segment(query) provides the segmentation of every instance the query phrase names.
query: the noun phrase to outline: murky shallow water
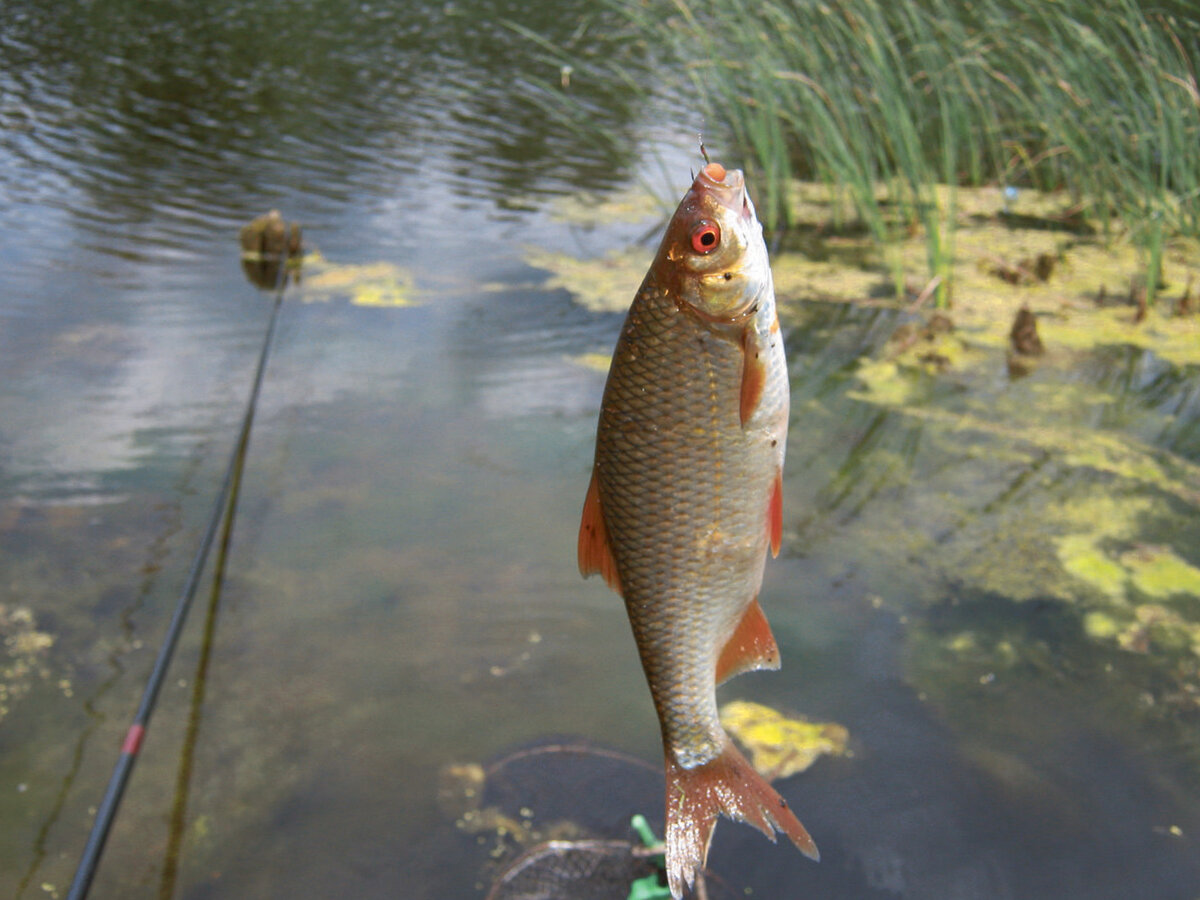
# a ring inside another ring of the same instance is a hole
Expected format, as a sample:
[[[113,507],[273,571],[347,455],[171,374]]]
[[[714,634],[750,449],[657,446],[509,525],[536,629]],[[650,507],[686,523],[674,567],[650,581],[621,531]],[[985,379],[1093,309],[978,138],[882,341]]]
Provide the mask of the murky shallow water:
[[[480,760],[551,734],[575,734],[656,760],[657,731],[619,601],[575,572],[574,541],[603,376],[573,358],[610,349],[621,317],[584,311],[524,261],[527,245],[600,255],[646,228],[557,222],[542,201],[559,193],[626,183],[648,131],[611,86],[579,88],[627,159],[556,127],[533,101],[560,76],[499,22],[515,17],[587,52],[597,24],[585,16],[496,3],[405,11],[320,4],[210,5],[198,22],[172,5],[16,5],[0,25],[0,253],[0,593],[10,638],[38,634],[54,640],[8,665],[0,731],[0,894],[35,898],[64,892],[222,474],[270,305],[239,273],[233,231],[242,220],[276,205],[335,263],[392,263],[413,271],[418,306],[372,310],[337,294],[285,306],[254,433],[202,701],[191,709],[205,607],[197,604],[92,895],[476,897],[487,852],[438,810],[436,773],[449,760]],[[1107,347],[1010,381],[999,353],[972,376],[894,385],[860,378],[854,360],[885,345],[898,314],[807,303],[786,310],[794,392],[783,556],[769,566],[763,598],[784,655],[783,672],[743,677],[724,691],[848,726],[855,755],[821,763],[783,788],[823,848],[819,867],[737,825],[718,828],[713,868],[759,896],[1054,897],[1190,897],[1200,891],[1200,739],[1188,657],[1130,653],[1085,631],[1084,615],[1104,609],[1054,549],[1079,534],[1113,558],[1145,544],[1200,565],[1198,375],[1140,352]],[[178,878],[164,889],[164,861],[188,715],[197,729]],[[672,153],[670,193],[686,180],[687,152]],[[1195,622],[1195,596],[1169,599]]]

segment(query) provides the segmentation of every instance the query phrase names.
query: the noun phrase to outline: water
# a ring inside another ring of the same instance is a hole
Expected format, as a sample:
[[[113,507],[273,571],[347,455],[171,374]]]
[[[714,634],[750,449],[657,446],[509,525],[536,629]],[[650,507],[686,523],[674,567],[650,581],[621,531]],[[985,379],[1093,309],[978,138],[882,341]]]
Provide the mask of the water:
[[[638,107],[615,83],[572,82],[596,132],[573,130],[545,112],[563,73],[506,21],[528,27],[584,56],[618,52],[590,4],[445,3],[420,7],[243,1],[211,4],[7,3],[0,32],[0,626],[7,638],[0,723],[0,895],[30,898],[63,894],[222,476],[270,308],[237,266],[236,227],[271,207],[305,224],[307,241],[335,265],[391,264],[411,273],[417,305],[389,310],[355,305],[347,294],[293,293],[285,304],[257,419],[201,697],[194,693],[208,598],[203,588],[93,890],[93,897],[479,897],[487,852],[439,809],[435,784],[444,763],[480,760],[552,734],[575,734],[656,761],[657,729],[619,601],[575,572],[574,543],[603,375],[574,359],[611,348],[621,316],[587,312],[525,261],[528,246],[602,255],[655,224],[567,224],[553,216],[553,198],[646,181],[665,194],[683,190],[695,122]],[[1139,351],[1107,347],[1012,382],[999,354],[973,377],[917,383],[904,404],[873,401],[853,367],[858,356],[881,352],[899,314],[808,303],[786,309],[794,394],[783,556],[769,565],[763,599],[785,657],[784,672],[744,677],[724,691],[848,726],[854,752],[783,784],[824,853],[819,867],[731,823],[719,826],[712,861],[721,876],[762,896],[1189,897],[1200,893],[1200,797],[1195,658],[1180,650],[1132,653],[1082,627],[1107,594],[1063,573],[1054,542],[1081,534],[1114,560],[1144,544],[1200,566],[1198,372]],[[1159,601],[1196,623],[1195,596]],[[180,773],[189,721],[194,731],[190,772]],[[642,811],[660,816],[661,796],[648,795]]]

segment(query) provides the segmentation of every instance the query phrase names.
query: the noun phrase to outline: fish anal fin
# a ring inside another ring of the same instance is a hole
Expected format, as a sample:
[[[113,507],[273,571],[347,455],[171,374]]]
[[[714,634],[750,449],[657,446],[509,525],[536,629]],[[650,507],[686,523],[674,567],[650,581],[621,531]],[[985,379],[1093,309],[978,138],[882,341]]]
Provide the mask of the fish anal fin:
[[[768,622],[756,597],[748,606],[733,633],[724,646],[717,662],[715,680],[718,685],[739,674],[749,671],[765,669],[778,669],[780,665],[780,654]]]
[[[599,573],[614,591],[621,593],[621,585],[615,561],[612,554],[606,525],[604,521],[596,475],[593,473],[585,499],[577,546],[578,565],[581,574],[585,577]]]
[[[777,557],[781,548],[782,536],[782,470],[777,470],[775,478],[772,484],[771,493],[768,505],[768,518],[767,527],[772,557]]]
[[[693,885],[697,872],[703,869],[718,815],[723,814],[731,819],[752,825],[774,841],[776,832],[781,830],[803,854],[816,861],[819,853],[811,837],[784,800],[727,739],[722,753],[712,761],[689,770],[677,764],[670,750],[666,754],[666,863],[669,886],[674,900],[682,898],[685,887]]]
[[[759,345],[758,336],[752,327],[748,327],[742,334],[741,345],[743,352],[743,366],[741,376],[739,409],[740,423],[744,427],[757,408],[762,397],[767,379],[766,359]]]

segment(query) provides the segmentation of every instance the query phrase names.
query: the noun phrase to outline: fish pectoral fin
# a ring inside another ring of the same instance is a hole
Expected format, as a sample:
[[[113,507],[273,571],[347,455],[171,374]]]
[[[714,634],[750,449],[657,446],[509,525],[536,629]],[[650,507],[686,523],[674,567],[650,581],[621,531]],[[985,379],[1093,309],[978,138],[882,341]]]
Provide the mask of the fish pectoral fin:
[[[713,760],[690,770],[678,765],[669,749],[666,755],[666,865],[669,885],[673,898],[682,898],[686,886],[690,887],[705,864],[713,830],[720,814],[755,827],[774,841],[776,832],[782,831],[800,851],[814,861],[819,860],[819,852],[810,835],[783,799],[751,765],[727,739],[723,752]]]
[[[774,670],[780,667],[780,654],[768,622],[756,597],[748,606],[738,625],[722,650],[716,666],[715,679],[718,685],[743,672],[766,669]]]
[[[744,427],[757,408],[764,392],[767,378],[767,370],[765,354],[752,324],[743,331],[740,344],[743,352],[743,364],[741,376],[739,412],[741,425]]]
[[[585,499],[578,539],[577,553],[579,570],[583,578],[598,573],[602,575],[608,585],[617,593],[621,593],[621,585],[615,561],[612,554],[607,528],[604,521],[596,475],[593,473]]]

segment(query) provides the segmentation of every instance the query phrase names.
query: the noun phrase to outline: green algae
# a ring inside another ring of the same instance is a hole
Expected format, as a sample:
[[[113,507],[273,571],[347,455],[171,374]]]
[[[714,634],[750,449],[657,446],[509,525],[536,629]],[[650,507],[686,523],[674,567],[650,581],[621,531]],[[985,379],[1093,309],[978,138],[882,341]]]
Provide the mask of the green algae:
[[[1009,327],[1018,309],[1027,305],[1038,318],[1046,345],[1057,349],[1086,350],[1105,345],[1130,345],[1150,350],[1176,365],[1200,365],[1200,315],[1177,313],[1200,273],[1200,241],[1179,237],[1168,240],[1164,254],[1162,302],[1141,312],[1137,309],[1145,265],[1144,254],[1127,233],[1113,227],[1106,236],[1075,222],[1071,230],[1053,227],[1056,222],[1070,221],[1070,199],[1061,194],[1024,190],[1006,211],[1002,192],[995,188],[957,189],[951,310],[956,329],[974,346],[1007,347]],[[820,202],[824,186],[803,184],[792,187],[797,220],[816,232],[817,253],[789,250],[774,254],[772,262],[780,308],[794,312],[797,305],[816,299],[835,302],[906,305],[930,286],[925,238],[917,232],[884,251],[869,233],[848,234],[836,228],[847,211],[833,201]],[[895,276],[889,267],[898,266],[909,296],[900,301],[888,299]],[[944,185],[937,194],[946,205]]]
[[[943,430],[998,441],[1007,452],[1029,461],[1045,454],[1054,454],[1069,466],[1127,479],[1165,492],[1189,503],[1200,503],[1200,465],[1153,448],[1133,437],[1101,431],[1084,422],[1056,424],[1005,417],[1015,412],[998,407],[991,398],[976,398],[976,409],[952,410],[930,405],[932,383],[928,368],[917,370],[896,360],[861,360],[854,373],[861,386],[849,392],[851,398],[889,407],[899,414],[935,425]],[[1038,410],[1039,416],[1055,420],[1053,400],[1048,411]],[[1102,395],[1093,398],[1094,403],[1106,403]]]
[[[315,251],[303,259],[303,277],[299,284],[299,297],[306,302],[322,302],[343,297],[354,305],[381,308],[404,308],[416,304],[415,283],[411,272],[392,263],[344,264],[331,263]]]
[[[1101,610],[1091,610],[1083,617],[1083,624],[1086,634],[1093,639],[1104,641],[1116,639],[1121,630],[1121,624],[1112,613]]]
[[[603,373],[607,373],[611,366],[611,354],[603,353],[587,353],[578,355],[567,357],[568,361],[573,364],[592,371]]]
[[[599,258],[580,258],[531,246],[524,256],[529,265],[552,273],[543,286],[547,289],[562,289],[568,291],[577,303],[592,312],[623,312],[629,307],[653,257],[652,253],[642,248],[630,248],[612,251]]]
[[[639,185],[601,194],[583,192],[555,198],[549,206],[550,217],[561,223],[587,227],[626,223],[644,222],[653,219],[669,216],[674,205]]]
[[[31,610],[26,607],[0,603],[0,693],[0,723],[7,717],[13,705],[26,697],[35,683],[50,678],[50,672],[44,661],[46,654],[56,641],[54,635],[38,629],[36,620]],[[64,692],[70,689],[64,683],[59,683]]]
[[[1058,539],[1056,543],[1057,555],[1065,572],[1072,577],[1089,585],[1115,601],[1124,600],[1128,572],[1123,566],[1109,557],[1098,545],[1095,535],[1073,534]]]
[[[1200,465],[1148,442],[1126,428],[1097,425],[1124,400],[1109,387],[1079,381],[1068,374],[1098,346],[1126,344],[1151,350],[1177,366],[1200,358],[1199,321],[1151,310],[1135,325],[1133,306],[1099,307],[1087,292],[1115,282],[1131,258],[1105,254],[1107,270],[1089,265],[1088,282],[1071,285],[1072,265],[1057,263],[1045,283],[1009,284],[995,277],[995,257],[1071,259],[1071,247],[1081,238],[1059,233],[1012,234],[1005,228],[989,235],[980,230],[959,242],[959,251],[978,256],[957,278],[956,306],[947,315],[953,327],[934,327],[934,320],[900,326],[886,344],[859,357],[847,397],[897,416],[946,460],[974,460],[978,472],[1013,470],[1019,485],[1034,472],[1047,487],[1063,482],[1076,484],[1049,503],[1035,495],[984,514],[977,504],[978,486],[923,487],[900,511],[873,503],[872,515],[883,520],[856,535],[870,545],[890,531],[898,563],[917,557],[940,578],[1018,601],[1052,598],[1086,617],[1085,634],[1121,648],[1143,647],[1171,666],[1181,647],[1191,647],[1192,612],[1179,610],[1138,625],[1139,598],[1159,599],[1191,592],[1196,570],[1185,558],[1183,533],[1151,553],[1146,550],[1146,531],[1169,534],[1180,509],[1200,508]],[[1011,317],[1023,304],[1040,311],[1038,328],[1050,351],[1042,362],[1043,380],[1000,388]],[[894,454],[887,481],[879,479],[881,460],[857,462],[851,476],[877,494],[913,475],[913,462],[896,467]],[[963,537],[949,541],[932,538],[940,531]],[[959,634],[954,650],[966,650],[966,638]],[[1157,635],[1150,641],[1131,638],[1132,633]]]
[[[721,725],[751,754],[751,763],[757,771],[769,780],[775,780],[805,771],[822,755],[842,756],[847,754],[848,732],[844,726],[830,722],[813,722],[803,718],[790,718],[765,705],[748,701],[730,701],[720,708]]]
[[[1182,559],[1169,547],[1141,545],[1122,554],[1120,558],[1121,565],[1128,571],[1132,586],[1139,592],[1155,599],[1163,599],[1186,594],[1200,599],[1200,569]]]
[[[914,373],[903,371],[895,360],[885,359],[881,360],[862,359],[854,372],[863,389],[849,392],[852,398],[875,404],[901,408],[914,401],[920,399],[921,391]]]
[[[1200,572],[1177,552],[1185,545],[1147,547],[1143,535],[1149,524],[1175,521],[1174,503],[1194,512],[1200,505],[1200,467],[1124,432],[1098,428],[1089,410],[1107,408],[1117,400],[1109,391],[1070,383],[1039,384],[1019,393],[1017,402],[979,389],[982,377],[971,372],[987,355],[962,353],[941,373],[908,349],[889,358],[863,358],[853,373],[859,386],[847,395],[925,425],[926,437],[950,456],[968,457],[984,446],[987,463],[1027,468],[1052,466],[1060,478],[1084,478],[1088,488],[1078,487],[1052,504],[1034,503],[1025,515],[1014,509],[990,521],[986,548],[929,545],[938,568],[959,581],[1018,600],[1051,597],[1091,612],[1131,614],[1139,595],[1159,599],[1180,594],[1195,594]],[[967,391],[950,406],[937,391],[952,383]],[[968,523],[976,514],[966,505],[945,508],[951,516]],[[1097,618],[1087,632],[1118,640],[1121,628],[1100,629]],[[944,334],[937,338],[943,348],[958,337]],[[1189,626],[1186,618],[1156,628]],[[1160,649],[1185,643],[1181,640],[1155,644]]]
[[[1095,502],[1076,507],[1068,515],[1080,526],[1088,526],[1090,530],[1067,535],[1057,540],[1057,555],[1065,571],[1112,602],[1114,607],[1131,609],[1139,596],[1159,600],[1189,596],[1200,600],[1200,569],[1186,561],[1169,546],[1147,544],[1138,541],[1140,522],[1149,517],[1166,515],[1166,510],[1157,508],[1152,501],[1131,499],[1118,503],[1106,497],[1097,497]]]
[[[843,259],[812,259],[800,252],[788,251],[773,255],[772,270],[777,295],[783,308],[795,312],[788,307],[797,302],[814,300],[841,301],[861,300],[879,292],[886,284],[886,277],[876,270],[854,266],[847,266]]]
[[[1078,666],[1089,645],[1139,659],[1136,664],[1110,663],[1123,681],[1124,713],[1142,717],[1139,697],[1150,697],[1155,707],[1195,709],[1200,678],[1200,575],[1194,551],[1200,530],[1200,465],[1140,436],[1157,431],[1148,423],[1174,421],[1166,411],[1150,415],[1143,430],[1124,411],[1131,403],[1109,383],[1090,384],[1072,375],[1090,348],[1081,345],[1071,353],[1050,354],[1035,382],[1003,383],[1003,349],[975,341],[978,334],[956,324],[954,331],[898,350],[895,339],[859,359],[847,397],[886,412],[893,426],[919,435],[925,453],[871,487],[877,496],[913,478],[895,501],[875,500],[863,515],[876,521],[853,528],[853,543],[893,545],[880,567],[921,564],[934,584],[950,584],[972,596],[1004,597],[1015,603],[1053,604],[1074,622],[1085,645],[1074,645],[1068,660],[1046,656],[1034,633],[1010,638],[986,626],[951,634],[940,644],[924,637],[933,608],[901,607],[910,620],[909,663],[916,683],[956,717],[980,678],[992,676],[1017,662],[1047,670]],[[879,465],[863,460],[848,477],[870,479]],[[935,347],[936,365],[918,348]],[[995,500],[986,499],[987,485],[995,483]],[[955,342],[966,344],[966,352],[954,355]]]
[[[1189,621],[1178,612],[1160,604],[1141,604],[1124,613],[1096,610],[1088,611],[1083,620],[1084,632],[1093,640],[1114,645],[1126,652],[1147,656],[1153,655],[1175,657],[1183,656],[1200,657],[1200,623]],[[1193,665],[1190,669],[1191,678],[1196,676],[1198,668]]]

